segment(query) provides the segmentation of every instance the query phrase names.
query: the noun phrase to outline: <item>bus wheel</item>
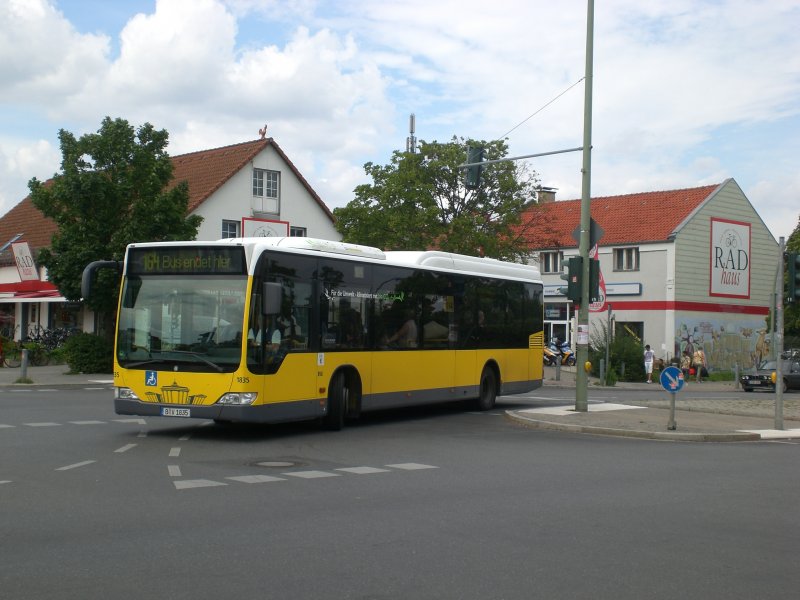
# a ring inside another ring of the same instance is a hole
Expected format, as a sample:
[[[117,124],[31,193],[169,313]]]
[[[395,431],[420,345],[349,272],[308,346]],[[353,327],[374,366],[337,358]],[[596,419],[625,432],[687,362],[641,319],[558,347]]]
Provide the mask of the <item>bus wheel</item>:
[[[328,398],[327,414],[323,418],[323,425],[327,430],[336,431],[343,429],[346,414],[349,392],[347,386],[344,372],[340,371],[335,375],[330,384]]]
[[[477,403],[478,409],[482,411],[491,410],[495,405],[497,391],[496,382],[496,376],[494,371],[491,367],[485,366],[481,375],[479,390],[479,397]]]

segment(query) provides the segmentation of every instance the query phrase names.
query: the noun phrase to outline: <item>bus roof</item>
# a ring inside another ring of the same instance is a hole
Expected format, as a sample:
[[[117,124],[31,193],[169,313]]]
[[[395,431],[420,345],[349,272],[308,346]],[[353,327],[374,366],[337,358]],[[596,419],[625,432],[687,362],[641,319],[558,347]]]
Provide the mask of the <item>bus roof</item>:
[[[130,244],[137,247],[147,246],[154,247],[169,245],[224,245],[237,244],[243,246],[249,258],[255,251],[262,250],[266,247],[274,247],[304,254],[322,253],[339,255],[356,259],[366,259],[380,263],[402,266],[417,266],[425,268],[519,279],[540,281],[541,276],[539,270],[534,266],[488,258],[471,256],[439,251],[383,251],[374,247],[308,237],[252,237],[248,238],[227,238],[214,242],[171,242]]]

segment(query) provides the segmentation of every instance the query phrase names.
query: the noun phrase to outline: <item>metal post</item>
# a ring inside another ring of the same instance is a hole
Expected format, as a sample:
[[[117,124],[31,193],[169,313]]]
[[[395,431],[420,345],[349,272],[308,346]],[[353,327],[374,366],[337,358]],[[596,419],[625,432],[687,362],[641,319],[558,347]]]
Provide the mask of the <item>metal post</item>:
[[[784,237],[780,237],[779,244],[779,252],[778,269],[779,273],[776,283],[776,331],[777,335],[775,397],[776,395],[775,412],[775,430],[783,430],[783,379],[782,375],[783,367],[782,362],[783,346],[784,342],[783,337],[784,322],[783,309],[783,268],[785,245]]]
[[[581,211],[579,253],[582,259],[582,271],[581,300],[578,316],[576,347],[577,368],[576,373],[576,396],[575,411],[588,412],[588,375],[583,367],[588,360],[589,332],[589,280],[590,276],[589,253],[591,217],[591,148],[592,114],[593,60],[594,0],[587,0],[587,22],[584,113]]]
[[[676,393],[671,391],[670,396],[671,396],[670,403],[670,413],[668,425],[668,430],[676,430],[675,407]]]
[[[21,356],[21,364],[20,379],[27,379],[27,372],[29,357],[29,351],[26,349],[22,349]]]

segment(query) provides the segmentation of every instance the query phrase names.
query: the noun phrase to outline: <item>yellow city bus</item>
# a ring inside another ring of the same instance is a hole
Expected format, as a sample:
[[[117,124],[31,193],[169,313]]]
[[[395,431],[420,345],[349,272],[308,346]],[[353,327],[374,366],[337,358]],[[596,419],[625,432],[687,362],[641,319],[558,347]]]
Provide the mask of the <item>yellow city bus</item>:
[[[247,422],[270,423],[319,419],[330,429],[339,429],[362,412],[409,405],[469,399],[481,410],[492,409],[497,395],[523,393],[541,386],[543,369],[543,287],[538,270],[531,266],[435,251],[387,253],[375,248],[309,238],[281,238],[239,238],[208,242],[139,243],[128,246],[122,272],[114,362],[115,409],[117,414],[212,419],[216,422]],[[84,287],[93,270],[109,264],[92,264],[84,274]]]

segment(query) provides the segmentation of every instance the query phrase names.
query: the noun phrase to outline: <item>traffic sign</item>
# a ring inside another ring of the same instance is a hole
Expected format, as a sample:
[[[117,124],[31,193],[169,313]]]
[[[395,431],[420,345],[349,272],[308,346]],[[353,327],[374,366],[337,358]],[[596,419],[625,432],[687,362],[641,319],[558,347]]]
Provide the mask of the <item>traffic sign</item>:
[[[673,393],[680,391],[683,387],[685,382],[683,372],[678,368],[674,366],[670,366],[662,370],[660,376],[660,383],[665,390]]]

